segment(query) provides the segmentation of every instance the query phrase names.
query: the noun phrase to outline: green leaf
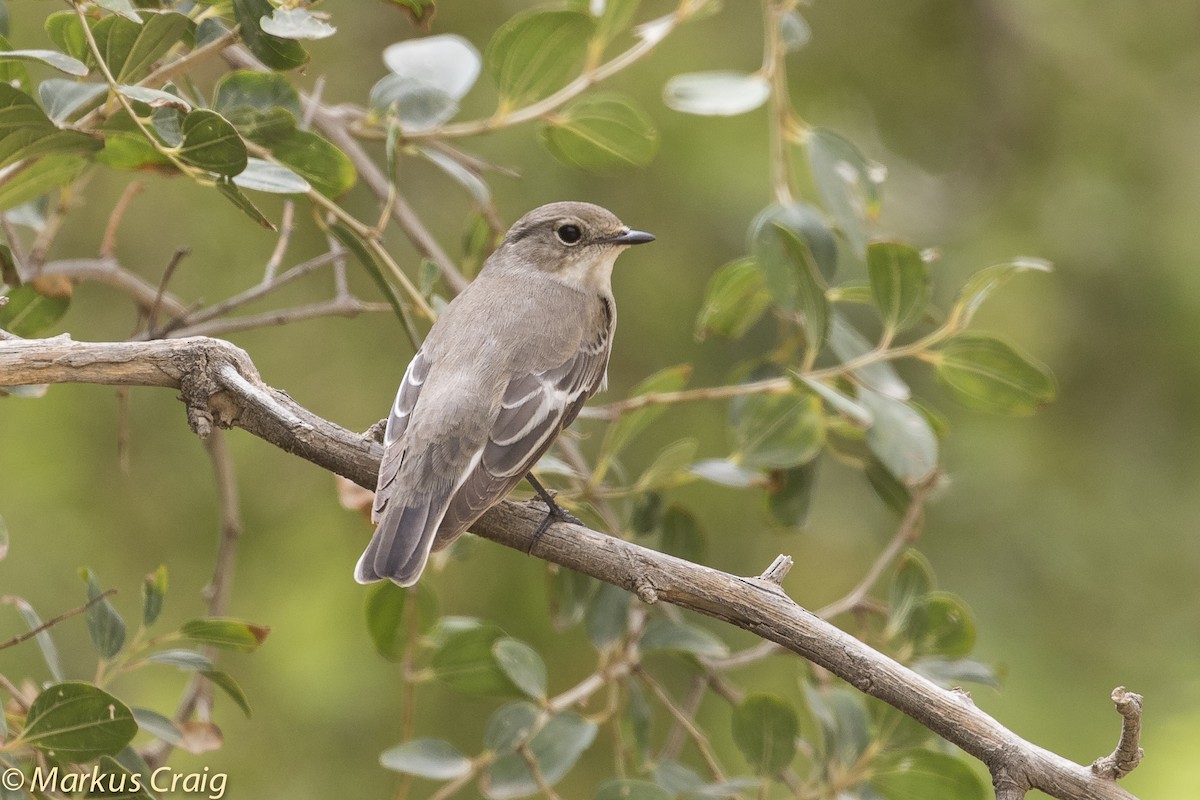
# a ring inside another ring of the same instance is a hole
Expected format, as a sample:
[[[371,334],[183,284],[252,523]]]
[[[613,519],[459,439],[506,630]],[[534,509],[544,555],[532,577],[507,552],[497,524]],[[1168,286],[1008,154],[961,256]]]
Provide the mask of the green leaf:
[[[821,397],[829,409],[847,418],[863,428],[869,427],[873,421],[873,417],[868,409],[860,403],[842,392],[835,386],[811,378],[796,371],[791,374]]]
[[[28,283],[7,292],[8,303],[0,307],[0,328],[22,337],[28,338],[53,325],[65,315],[70,301],[69,296],[51,296],[40,293],[34,283]]]
[[[263,31],[260,25],[260,19],[273,13],[274,7],[266,0],[232,0],[234,13],[240,34],[245,44],[258,59],[270,69],[280,71],[290,70],[303,65],[308,62],[308,54],[298,42],[273,36]]]
[[[57,650],[48,629],[42,629],[34,636],[48,669],[54,680],[63,681],[63,675]],[[42,628],[43,622],[30,604],[23,599],[15,596],[9,596],[6,601],[14,605],[24,620],[30,631]]]
[[[915,652],[920,655],[937,655],[949,658],[964,657],[973,650],[976,639],[976,626],[972,615],[961,599],[948,592],[935,591],[929,593],[917,607],[911,617],[908,628],[913,640]]]
[[[492,646],[505,635],[499,627],[492,625],[481,625],[450,633],[434,652],[431,661],[431,668],[435,677],[456,690],[468,694],[499,695],[512,695],[519,690],[498,663]]]
[[[374,586],[368,596],[365,611],[368,632],[377,652],[389,661],[397,661],[403,653],[407,638],[406,632],[403,628],[405,609],[409,592],[387,580]]]
[[[673,795],[658,785],[644,781],[629,779],[619,779],[609,781],[601,785],[594,796],[593,800],[673,800]]]
[[[704,786],[704,782],[697,773],[687,767],[671,761],[663,761],[654,766],[654,776],[656,783],[673,795],[695,792]]]
[[[246,168],[248,161],[246,148],[236,129],[218,113],[207,109],[196,109],[185,115],[181,127],[183,141],[179,148],[178,155],[180,159],[192,165],[223,176],[235,176]]]
[[[903,514],[912,503],[912,495],[908,488],[898,479],[874,456],[870,455],[863,468],[864,475],[879,498],[892,510],[898,514]]]
[[[595,739],[597,728],[596,724],[569,710],[554,717],[527,744],[529,755],[537,766],[546,785],[553,785],[563,778]],[[485,771],[482,783],[485,795],[492,800],[507,800],[535,793],[540,787],[522,754],[510,753],[497,758]]]
[[[368,102],[369,107],[374,114],[386,117],[394,117],[405,132],[420,132],[434,130],[457,114],[459,107],[454,97],[437,87],[423,81],[392,74],[380,79],[371,89]]]
[[[750,250],[764,277],[765,285],[774,303],[786,312],[800,314],[806,338],[806,348],[811,352],[818,352],[823,346],[828,333],[830,312],[826,296],[827,282],[836,267],[837,252],[834,238],[815,211],[800,203],[787,206],[770,206],[756,216],[750,227]]]
[[[72,182],[82,175],[88,165],[84,159],[73,155],[45,156],[35,161],[0,187],[0,212],[15,208],[44,195],[53,190]],[[62,313],[66,310],[66,297],[61,297],[62,302]]]
[[[119,85],[118,91],[131,100],[148,105],[154,109],[173,109],[185,112],[192,110],[191,104],[177,95],[161,90],[129,85]]]
[[[594,21],[585,14],[567,10],[531,10],[515,15],[499,28],[487,46],[484,59],[485,67],[496,83],[502,98],[502,108],[512,108],[543,97],[560,88],[579,70],[585,57],[588,41],[594,30]]]
[[[625,687],[627,694],[627,701],[625,707],[625,720],[630,731],[637,762],[644,765],[650,758],[650,744],[652,709],[641,686],[634,682],[626,682]]]
[[[104,659],[111,659],[119,653],[124,645],[126,636],[126,627],[124,621],[108,600],[104,598],[92,603],[85,613],[89,634],[96,650]],[[86,586],[89,603],[102,597],[103,593],[90,569],[83,568],[78,572]]]
[[[180,629],[179,633],[187,639],[222,649],[246,652],[253,652],[264,642],[270,632],[270,628],[253,624],[239,619],[219,617],[208,617],[187,621]]]
[[[790,53],[801,49],[811,40],[811,31],[807,23],[799,13],[793,9],[787,12],[782,16],[780,24],[780,34],[786,51]]]
[[[88,683],[70,681],[52,685],[44,689],[30,706],[25,728],[20,737],[22,741],[64,762],[81,763],[106,755],[114,755],[127,745],[137,732],[137,724],[130,709],[113,696]]]
[[[383,0],[401,8],[408,16],[413,25],[427,30],[436,11],[436,3],[432,0]]]
[[[512,638],[505,637],[497,640],[492,644],[492,653],[496,663],[500,669],[517,688],[527,695],[536,699],[545,697],[547,684],[547,671],[545,663],[537,651],[527,644]]]
[[[824,418],[820,402],[815,395],[805,392],[791,392],[784,394],[762,394],[747,396],[732,405],[734,420],[734,435],[739,463],[749,468],[783,469],[807,463],[818,455],[824,443]]]
[[[796,754],[799,723],[795,710],[781,698],[768,694],[753,694],[748,697],[734,710],[732,718],[732,730],[734,741],[754,772],[759,775],[770,776],[779,772],[789,764]]]
[[[52,42],[62,51],[74,58],[87,64],[92,62],[87,39],[78,15],[73,11],[58,11],[50,14],[45,20],[44,27]]]
[[[973,275],[958,293],[950,314],[951,322],[963,328],[970,323],[975,313],[990,294],[1018,273],[1030,271],[1050,272],[1052,268],[1049,262],[1033,258],[1022,258],[986,267]]]
[[[28,49],[24,50],[8,50],[0,51],[0,61],[16,60],[21,61],[32,61],[42,63],[67,74],[78,76],[86,76],[89,70],[86,64],[75,58],[55,50],[35,49]]]
[[[537,724],[541,712],[538,707],[526,701],[520,701],[502,706],[489,718],[483,739],[484,747],[489,751],[500,754],[514,751],[520,745],[528,740]]]
[[[814,489],[817,477],[819,461],[815,459],[805,464],[781,470],[774,470],[770,473],[767,488],[767,508],[772,518],[780,524],[789,527],[802,527],[807,523]]]
[[[920,552],[910,548],[900,557],[889,593],[889,628],[906,628],[915,611],[934,588],[934,574],[931,564]]]
[[[145,662],[173,666],[185,671],[202,671],[212,669],[213,665],[212,660],[206,656],[196,651],[184,649],[172,649],[154,653],[145,657]]]
[[[86,83],[70,80],[54,78],[42,81],[38,86],[39,98],[51,120],[57,123],[62,122],[85,105],[106,93],[109,88],[103,83]]]
[[[640,0],[605,0],[601,13],[597,17],[596,31],[594,37],[597,43],[597,47],[601,50],[621,33],[628,29],[631,21],[639,6]],[[588,2],[589,11],[592,4]]]
[[[706,548],[706,537],[696,516],[685,508],[677,504],[673,504],[664,513],[661,522],[661,549],[665,552],[680,558],[697,563],[703,561]]]
[[[886,329],[891,332],[901,331],[922,320],[929,298],[929,284],[926,265],[919,252],[909,245],[896,242],[872,242],[867,249],[867,263],[873,299]]]
[[[728,655],[729,651],[726,644],[706,630],[683,622],[662,617],[655,617],[647,624],[639,646],[643,653],[659,651],[681,652],[703,657],[720,658]]]
[[[261,144],[269,144],[291,134],[302,115],[298,92],[284,76],[274,73],[264,73],[248,70],[238,70],[226,74],[218,83],[214,91],[213,109],[223,116],[246,137]]]
[[[814,180],[827,208],[854,251],[861,257],[867,254],[867,223],[878,216],[883,169],[878,165],[868,161],[853,143],[832,131],[818,128],[811,131],[806,140],[806,149]]]
[[[651,464],[639,477],[634,487],[637,492],[646,491],[650,489],[666,487],[678,482],[688,466],[693,460],[698,444],[695,438],[686,438],[672,443],[662,450]]]
[[[630,604],[632,600],[632,594],[619,587],[609,584],[603,584],[596,593],[595,598],[586,615],[586,628],[591,642],[597,649],[601,649],[618,640],[627,631]]]
[[[383,268],[374,255],[357,235],[342,223],[337,223],[329,225],[329,231],[362,265],[376,284],[382,294],[392,307],[395,315],[402,325],[407,324],[404,308],[395,288],[384,276]]]
[[[31,96],[7,84],[0,83],[0,167],[17,161],[52,154],[86,154],[104,147],[101,139],[78,131],[60,130],[46,115]]]
[[[137,24],[141,24],[141,18],[132,4],[129,0],[95,0],[96,5],[111,11],[125,19]]]
[[[667,406],[659,404],[646,406],[625,414],[607,429],[601,451],[609,458],[614,457],[631,441],[639,435],[667,410]],[[630,397],[678,391],[685,386],[692,372],[691,366],[686,364],[666,368],[646,378],[631,391]]]
[[[703,340],[709,332],[729,338],[740,338],[757,322],[770,304],[771,295],[767,292],[763,273],[753,259],[745,258],[724,265],[711,278],[707,288],[704,304],[698,314],[695,329],[696,340]]]
[[[976,773],[962,758],[923,749],[914,749],[884,753],[873,765],[873,776],[870,781],[871,788],[888,800],[984,800],[991,795]]]
[[[899,399],[908,399],[911,395],[911,390],[898,374],[892,364],[886,361],[874,361],[855,368],[852,372],[856,379],[866,387],[885,395]],[[831,322],[829,340],[830,348],[840,361],[845,362],[853,361],[872,352],[875,348],[840,314],[834,313]]]
[[[177,174],[177,169],[164,154],[158,151],[137,126],[133,120],[124,110],[120,110],[106,121],[103,127],[104,137],[104,148],[95,158],[96,162],[118,169],[156,169],[171,174]]]
[[[854,764],[872,743],[869,718],[861,696],[844,687],[819,691],[806,683],[805,696],[811,711],[820,725],[824,736],[826,752],[846,765]]]
[[[336,33],[336,28],[324,20],[322,14],[312,12],[302,6],[294,8],[275,8],[270,16],[266,16],[260,19],[260,26],[265,33],[282,39],[301,40],[317,40],[329,37]]]
[[[131,84],[135,83],[150,72],[156,62],[161,58],[173,47],[194,31],[195,25],[191,19],[180,13],[169,12],[149,15],[145,23],[138,28],[130,46],[119,67],[110,66],[118,82]]]
[[[223,197],[228,200],[251,219],[265,229],[275,231],[276,227],[250,199],[246,197],[232,180],[227,178],[222,178],[216,182],[216,187]]]
[[[591,173],[606,174],[633,167],[644,167],[652,161],[658,150],[659,137],[652,120],[630,99],[614,94],[587,95],[549,117],[548,124],[539,131],[539,140],[556,159],[562,163]]]
[[[168,575],[166,565],[160,565],[155,572],[145,576],[142,587],[143,609],[142,617],[143,623],[147,627],[153,624],[160,615],[168,586]]]
[[[443,740],[430,738],[419,738],[393,747],[380,754],[379,762],[383,767],[397,772],[440,781],[447,781],[467,775],[472,768],[471,761],[451,744]]]
[[[758,108],[765,103],[770,93],[769,84],[763,76],[730,71],[705,71],[677,75],[668,80],[663,90],[663,101],[671,109],[685,113],[707,116],[730,116],[742,114]]]
[[[285,166],[250,157],[245,170],[232,178],[232,182],[240,188],[278,194],[305,194],[312,188],[308,181]]]
[[[863,387],[859,391],[859,400],[871,414],[873,420],[866,433],[867,445],[889,472],[908,487],[916,486],[928,479],[938,466],[939,450],[937,437],[925,416],[906,402],[879,393]]]
[[[955,400],[970,408],[1002,414],[1027,415],[1053,400],[1056,393],[1054,378],[1046,367],[1005,342],[988,335],[968,332],[957,335],[945,343],[934,355],[938,381]]]
[[[251,709],[244,691],[232,676],[225,672],[217,670],[202,670],[198,673],[202,675],[219,688],[241,709],[248,719],[252,716]]]
[[[149,709],[133,707],[131,711],[140,730],[150,734],[163,741],[174,746],[179,746],[183,740],[183,735],[179,728],[174,721],[155,711]]]
[[[272,144],[271,149],[275,158],[310,182],[316,190],[327,197],[336,198],[348,191],[356,183],[357,175],[352,162],[341,150],[326,140],[311,132],[296,130],[285,138]]]

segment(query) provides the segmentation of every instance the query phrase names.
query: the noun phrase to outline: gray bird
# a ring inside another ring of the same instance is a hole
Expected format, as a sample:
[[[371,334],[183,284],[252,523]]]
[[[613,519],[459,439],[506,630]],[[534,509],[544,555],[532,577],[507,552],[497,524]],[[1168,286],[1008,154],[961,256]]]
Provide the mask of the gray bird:
[[[566,517],[529,472],[562,430],[574,420],[586,400],[603,387],[617,317],[610,279],[616,257],[629,246],[654,241],[652,234],[631,230],[609,211],[585,202],[560,202],[539,207],[518,220],[485,263],[477,278],[446,307],[409,365],[388,419],[373,512],[377,530],[357,564],[355,578],[360,584],[389,579],[403,587],[417,582],[432,551],[446,547],[527,475],[549,509],[539,533],[556,517]]]

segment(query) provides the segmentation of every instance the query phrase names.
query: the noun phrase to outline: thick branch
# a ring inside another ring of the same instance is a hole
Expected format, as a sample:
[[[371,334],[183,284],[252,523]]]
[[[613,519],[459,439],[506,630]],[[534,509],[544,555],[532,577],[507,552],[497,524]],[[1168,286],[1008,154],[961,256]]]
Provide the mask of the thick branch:
[[[538,539],[533,555],[632,591],[645,600],[660,600],[717,618],[777,643],[826,669],[863,691],[892,705],[989,766],[999,797],[1016,798],[1032,787],[1064,800],[1133,800],[1114,781],[1022,739],[975,706],[965,693],[945,690],[797,605],[772,580],[739,577],[651,550],[579,525],[555,524]],[[0,340],[0,385],[75,382],[173,387],[181,389],[192,428],[203,436],[216,425],[241,427],[275,445],[367,487],[374,486],[381,450],[378,444],[313,415],[282,393],[263,384],[245,352],[223,341],[201,338],[131,343],[81,343],[63,336],[47,340]],[[545,510],[506,501],[492,509],[472,528],[475,534],[528,553]]]

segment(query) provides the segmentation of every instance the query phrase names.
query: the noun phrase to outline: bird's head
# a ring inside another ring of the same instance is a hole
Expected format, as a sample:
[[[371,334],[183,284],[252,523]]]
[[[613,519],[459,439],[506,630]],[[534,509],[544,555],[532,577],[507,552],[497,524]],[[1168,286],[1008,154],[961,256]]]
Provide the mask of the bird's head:
[[[526,214],[511,227],[500,247],[489,261],[496,261],[508,267],[533,268],[579,288],[608,289],[612,267],[617,256],[629,246],[654,241],[655,237],[648,233],[632,230],[609,211],[599,206],[582,202],[558,202],[542,206]]]

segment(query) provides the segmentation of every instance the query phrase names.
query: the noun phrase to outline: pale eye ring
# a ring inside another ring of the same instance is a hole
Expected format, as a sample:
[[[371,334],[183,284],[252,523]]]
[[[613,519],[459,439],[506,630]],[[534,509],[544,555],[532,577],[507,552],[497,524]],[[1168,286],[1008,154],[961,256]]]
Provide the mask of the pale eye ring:
[[[558,227],[555,232],[557,237],[563,244],[570,245],[576,245],[582,238],[582,231],[577,225],[571,224],[565,224]]]

